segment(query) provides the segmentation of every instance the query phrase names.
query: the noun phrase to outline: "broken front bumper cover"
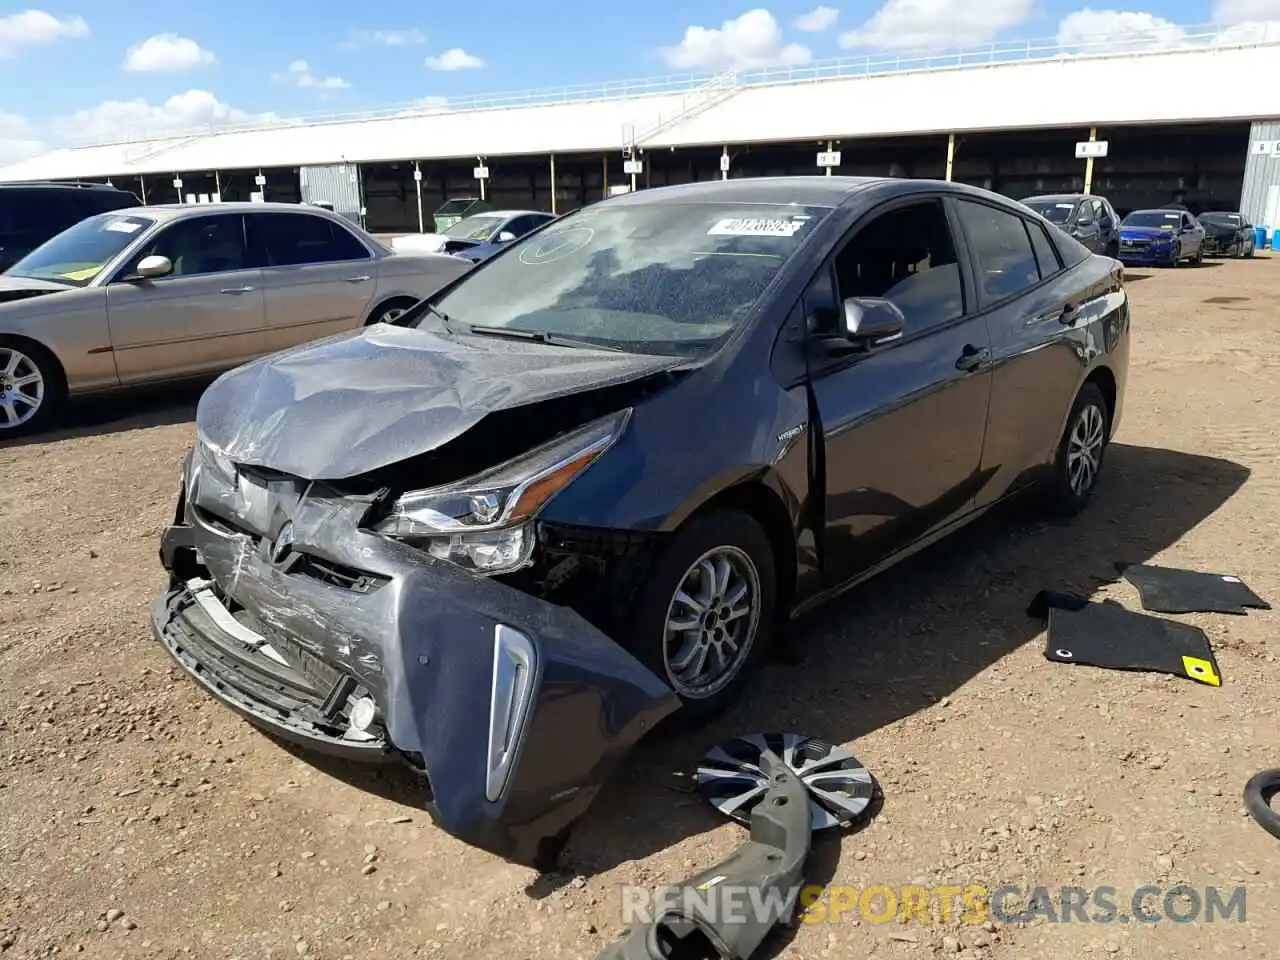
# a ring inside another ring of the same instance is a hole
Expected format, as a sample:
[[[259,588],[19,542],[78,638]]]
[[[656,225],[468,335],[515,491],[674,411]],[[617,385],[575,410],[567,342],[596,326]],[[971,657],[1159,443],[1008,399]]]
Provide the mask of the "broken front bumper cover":
[[[160,553],[172,584],[151,608],[155,635],[185,672],[230,708],[273,735],[315,751],[354,760],[381,762],[403,760],[426,776],[430,799],[424,806],[443,830],[511,861],[545,868],[554,861],[574,822],[584,813],[620,758],[680,703],[672,691],[621,647],[573,612],[425,557],[401,544],[359,529],[360,504],[319,497],[302,499],[292,520],[291,554],[308,562],[280,562],[278,543],[231,529],[203,510],[179,506],[186,520],[164,531]],[[366,579],[358,586],[341,572],[358,566]]]

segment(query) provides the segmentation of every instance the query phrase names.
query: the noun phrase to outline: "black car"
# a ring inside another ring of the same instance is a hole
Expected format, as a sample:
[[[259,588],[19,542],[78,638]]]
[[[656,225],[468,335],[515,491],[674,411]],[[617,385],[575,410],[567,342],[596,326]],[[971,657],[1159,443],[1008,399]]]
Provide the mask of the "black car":
[[[0,272],[6,270],[40,245],[80,221],[96,214],[140,205],[138,198],[130,192],[102,184],[23,183],[19,184],[0,184]]]
[[[1199,214],[1196,218],[1205,231],[1204,245],[1206,255],[1245,258],[1254,256],[1255,240],[1254,227],[1245,215],[1237,211],[1210,211]]]
[[[1100,196],[1081,194],[1056,194],[1028,197],[1021,202],[1048,220],[1092,251],[1110,257],[1117,257],[1119,249],[1119,217],[1108,200]]]
[[[516,861],[546,863],[620,756],[669,713],[703,720],[740,693],[778,625],[948,534],[1012,495],[1034,489],[1052,511],[1071,515],[1088,502],[1123,403],[1129,352],[1129,307],[1120,263],[1095,255],[1016,202],[961,184],[919,180],[807,177],[724,180],[645,190],[583,208],[510,245],[396,320],[277,354],[226,373],[204,393],[173,524],[162,534],[161,557],[171,582],[151,611],[157,638],[195,681],[256,724],[315,750],[371,761],[404,760],[428,779],[433,817],[451,833]]]

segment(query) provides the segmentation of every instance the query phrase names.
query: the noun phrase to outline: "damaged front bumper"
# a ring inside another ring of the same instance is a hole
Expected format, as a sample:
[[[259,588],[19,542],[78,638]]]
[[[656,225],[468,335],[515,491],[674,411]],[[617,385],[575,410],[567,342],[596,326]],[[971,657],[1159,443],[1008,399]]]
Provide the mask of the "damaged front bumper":
[[[572,825],[587,809],[617,761],[648,731],[679,706],[675,693],[621,647],[568,608],[554,606],[509,587],[468,573],[361,527],[369,503],[310,486],[298,497],[268,493],[258,506],[288,504],[292,516],[271,538],[240,526],[239,502],[226,489],[182,500],[175,523],[163,533],[160,552],[171,586],[152,606],[154,632],[176,662],[209,692],[262,729],[308,749],[357,761],[403,760],[426,776],[430,793],[425,807],[443,830],[512,861],[544,868],[554,861]]]

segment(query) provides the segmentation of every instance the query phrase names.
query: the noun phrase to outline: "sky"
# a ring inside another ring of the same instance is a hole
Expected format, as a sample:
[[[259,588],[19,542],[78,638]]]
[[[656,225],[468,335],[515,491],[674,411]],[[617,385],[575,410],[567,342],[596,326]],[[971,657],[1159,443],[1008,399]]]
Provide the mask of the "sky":
[[[823,0],[822,4],[776,0],[766,8],[718,0],[689,0],[674,7],[581,0],[540,3],[493,0],[472,3],[381,0],[373,5],[229,0],[194,7],[157,0],[58,0],[59,6],[27,8],[0,0],[0,166],[69,144],[175,133],[211,125],[422,104],[447,107],[449,98],[692,72],[805,64],[837,57],[925,53],[1006,40],[1037,38],[1070,46],[1086,42],[1187,42],[1187,26],[1215,23],[1248,33],[1269,22],[1268,36],[1280,37],[1280,0],[1150,0],[1119,8],[1080,6],[1079,0]]]

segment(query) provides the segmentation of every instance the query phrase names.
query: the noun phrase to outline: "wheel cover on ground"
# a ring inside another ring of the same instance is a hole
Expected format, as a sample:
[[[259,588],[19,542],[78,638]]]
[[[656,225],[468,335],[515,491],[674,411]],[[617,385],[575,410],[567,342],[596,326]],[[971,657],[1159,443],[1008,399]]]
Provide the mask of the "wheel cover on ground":
[[[874,798],[874,779],[849,750],[794,733],[768,734],[755,733],[731,739],[713,748],[702,757],[697,770],[698,792],[720,811],[736,821],[749,824],[753,810],[766,794],[770,782],[760,763],[760,756],[767,749],[781,758],[803,783],[809,796],[811,829],[816,831],[851,825],[866,813]]]
[[[1068,481],[1073,494],[1080,497],[1091,488],[1098,474],[1105,437],[1105,416],[1097,405],[1090,403],[1082,408],[1075,419],[1068,437],[1067,456]]]
[[[761,590],[759,574],[754,563],[745,551],[733,546],[720,546],[707,551],[690,566],[682,578],[667,608],[663,652],[663,664],[669,681],[680,696],[687,699],[705,699],[723,690],[739,672],[749,656],[759,630]]]
[[[45,399],[46,385],[43,373],[31,357],[16,348],[0,346],[0,432],[22,426],[37,414]]]

